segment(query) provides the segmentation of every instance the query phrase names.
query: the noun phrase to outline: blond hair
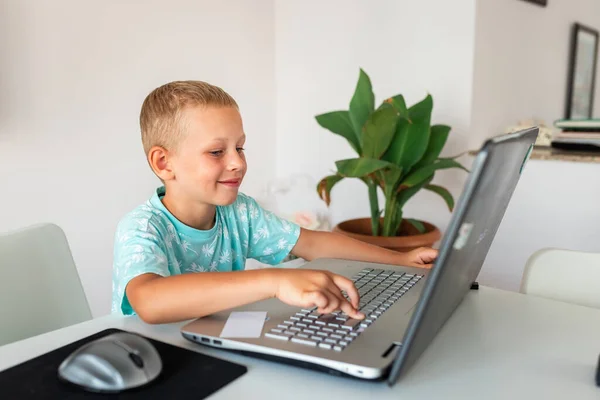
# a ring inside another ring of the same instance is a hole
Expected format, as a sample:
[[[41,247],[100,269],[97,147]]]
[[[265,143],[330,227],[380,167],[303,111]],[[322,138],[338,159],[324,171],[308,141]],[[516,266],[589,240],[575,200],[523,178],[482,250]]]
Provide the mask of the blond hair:
[[[160,146],[168,150],[175,149],[184,132],[184,127],[181,120],[182,114],[186,108],[197,106],[233,107],[238,108],[236,101],[221,88],[202,81],[193,81],[176,81],[168,83],[153,90],[145,99],[142,106],[140,116],[140,124],[143,147],[146,155],[153,146]]]

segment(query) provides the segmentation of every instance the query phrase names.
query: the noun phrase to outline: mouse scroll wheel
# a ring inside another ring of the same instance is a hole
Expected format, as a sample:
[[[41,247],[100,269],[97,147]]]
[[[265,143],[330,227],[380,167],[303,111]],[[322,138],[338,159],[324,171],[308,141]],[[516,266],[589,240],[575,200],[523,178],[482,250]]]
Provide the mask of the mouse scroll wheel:
[[[129,357],[134,363],[137,367],[142,368],[144,367],[144,364],[142,359],[138,354],[134,353],[129,353]]]

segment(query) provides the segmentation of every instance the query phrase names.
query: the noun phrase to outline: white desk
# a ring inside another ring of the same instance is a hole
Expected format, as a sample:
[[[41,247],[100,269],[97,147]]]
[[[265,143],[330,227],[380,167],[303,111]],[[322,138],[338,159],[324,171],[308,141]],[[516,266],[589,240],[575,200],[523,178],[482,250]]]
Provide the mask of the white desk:
[[[157,326],[146,325],[135,317],[107,316],[5,346],[0,348],[0,370],[4,369],[98,331],[112,327],[138,332],[153,338],[247,365],[248,373],[214,394],[211,399],[242,399],[247,398],[311,400],[321,398],[351,399],[356,398],[399,399],[563,399],[573,400],[600,399],[600,389],[594,385],[594,374],[600,351],[600,310],[578,306],[482,287],[479,292],[471,292],[409,374],[392,389],[385,384],[356,381],[216,350],[208,349],[187,341],[178,333],[181,323]]]

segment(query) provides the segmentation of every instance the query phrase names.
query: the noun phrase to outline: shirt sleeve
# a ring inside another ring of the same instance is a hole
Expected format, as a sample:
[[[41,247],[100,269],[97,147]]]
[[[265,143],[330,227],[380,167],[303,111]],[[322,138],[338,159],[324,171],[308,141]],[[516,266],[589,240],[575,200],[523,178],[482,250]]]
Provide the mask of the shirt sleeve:
[[[170,275],[166,253],[166,246],[156,227],[152,225],[148,218],[142,217],[125,218],[119,225],[115,237],[113,266],[112,305],[112,312],[125,315],[136,314],[127,298],[125,290],[128,283],[134,278],[142,274],[151,273],[166,277]]]
[[[263,263],[273,265],[281,263],[290,252],[296,244],[300,234],[300,228],[297,224],[279,217],[269,211],[264,209],[251,197],[243,196],[246,203],[246,216],[248,223],[248,252],[247,257],[255,259]]]

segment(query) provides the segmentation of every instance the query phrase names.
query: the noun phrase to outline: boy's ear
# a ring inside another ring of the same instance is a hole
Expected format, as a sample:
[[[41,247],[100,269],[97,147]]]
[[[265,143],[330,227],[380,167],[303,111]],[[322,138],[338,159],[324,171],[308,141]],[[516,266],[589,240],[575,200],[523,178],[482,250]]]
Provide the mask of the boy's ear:
[[[162,147],[158,146],[153,146],[149,151],[147,156],[149,164],[154,172],[161,180],[166,181],[171,180],[175,178],[175,174],[172,168],[169,158],[170,155],[168,151]]]

